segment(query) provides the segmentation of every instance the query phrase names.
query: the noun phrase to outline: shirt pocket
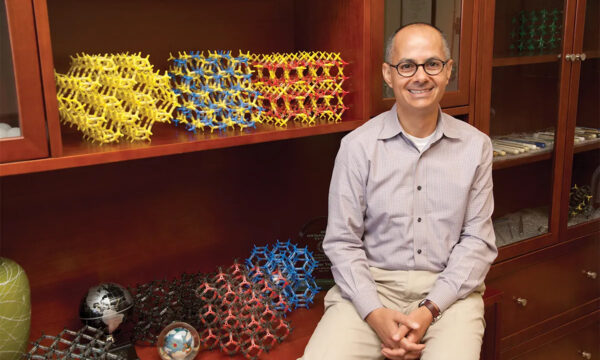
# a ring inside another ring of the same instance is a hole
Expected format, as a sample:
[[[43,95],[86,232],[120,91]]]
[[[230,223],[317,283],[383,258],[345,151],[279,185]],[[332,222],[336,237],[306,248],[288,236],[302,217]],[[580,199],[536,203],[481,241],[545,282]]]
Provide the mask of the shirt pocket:
[[[453,224],[462,225],[464,218],[470,194],[474,171],[468,168],[453,167],[438,167],[428,169],[426,185],[426,210],[432,221],[435,221],[433,225],[436,226],[435,222],[441,222]]]

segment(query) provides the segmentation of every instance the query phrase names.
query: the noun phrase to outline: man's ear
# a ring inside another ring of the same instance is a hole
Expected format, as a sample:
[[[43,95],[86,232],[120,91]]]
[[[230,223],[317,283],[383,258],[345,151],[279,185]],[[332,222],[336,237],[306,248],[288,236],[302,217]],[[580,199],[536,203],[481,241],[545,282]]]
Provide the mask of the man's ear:
[[[386,63],[382,63],[382,72],[383,78],[387,85],[391,88],[393,88],[392,83],[392,74],[393,68]]]
[[[450,79],[452,74],[453,68],[454,63],[452,59],[449,59],[446,65],[446,69],[445,70],[447,73],[447,78]]]

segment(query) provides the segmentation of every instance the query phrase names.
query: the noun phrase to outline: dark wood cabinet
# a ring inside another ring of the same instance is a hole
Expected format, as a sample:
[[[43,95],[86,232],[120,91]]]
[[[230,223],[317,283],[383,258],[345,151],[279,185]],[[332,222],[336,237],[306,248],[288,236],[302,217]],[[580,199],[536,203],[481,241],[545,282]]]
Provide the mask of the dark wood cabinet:
[[[131,1],[124,5],[121,1],[86,2],[62,0],[29,0],[25,2],[31,10],[18,12],[24,20],[29,16],[32,40],[27,41],[27,46],[36,46],[36,56],[32,58],[39,78],[41,69],[45,99],[28,99],[28,103],[40,105],[43,112],[34,120],[47,121],[48,135],[52,156],[38,161],[0,164],[0,175],[9,175],[168,155],[347,131],[361,125],[367,119],[366,98],[367,44],[365,36],[370,18],[365,17],[368,2],[363,0],[343,1],[277,1],[269,0],[210,2],[181,1],[171,4],[160,1]],[[54,71],[65,73],[70,65],[70,57],[79,53],[98,54],[125,52],[147,54],[156,71],[167,71],[169,54],[180,51],[221,49],[257,53],[308,51],[338,52],[348,64],[344,73],[350,77],[342,86],[350,93],[343,99],[349,108],[338,123],[324,121],[315,127],[293,122],[283,128],[273,125],[259,124],[256,129],[193,134],[169,124],[154,124],[151,142],[124,143],[99,146],[83,140],[81,134],[67,126],[59,124],[54,76]],[[166,16],[176,11],[179,16]],[[41,92],[41,85],[37,84],[36,90]],[[34,41],[37,30],[38,42]],[[33,14],[35,8],[35,25]],[[47,148],[48,142],[42,144]]]
[[[536,1],[481,1],[478,35],[475,110],[475,125],[490,135],[497,153],[493,165],[495,209],[493,220],[500,254],[487,279],[488,285],[503,291],[500,349],[500,359],[578,358],[575,352],[562,358],[562,345],[555,345],[557,338],[550,335],[556,329],[598,310],[600,295],[600,283],[597,277],[600,260],[600,207],[594,197],[600,184],[600,157],[600,141],[596,133],[600,126],[597,102],[599,89],[597,64],[598,36],[598,1]],[[530,140],[535,141],[546,139],[538,149],[519,154],[501,153],[506,140]],[[535,338],[537,350],[530,353],[528,345]],[[596,135],[588,137],[588,129]]]
[[[51,0],[4,0],[7,29],[1,34],[10,39],[12,65],[7,67],[3,50],[2,92],[14,91],[12,108],[3,103],[0,121],[21,127],[21,136],[0,139],[0,254],[21,263],[31,279],[33,308],[32,341],[41,335],[79,326],[76,312],[80,294],[101,281],[114,281],[130,286],[155,279],[176,277],[185,272],[211,271],[247,255],[253,244],[265,244],[279,239],[294,238],[306,222],[326,215],[328,185],[340,138],[392,104],[393,100],[385,95],[381,74],[385,38],[398,24],[429,19],[446,31],[453,58],[457,60],[452,81],[442,102],[444,111],[465,120],[496,139],[514,134],[552,133],[552,146],[533,152],[495,158],[493,168],[495,205],[494,222],[500,254],[487,277],[488,288],[494,290],[486,307],[487,332],[482,359],[535,359],[559,352],[576,337],[594,336],[600,302],[599,268],[600,258],[600,138],[586,138],[581,129],[600,129],[599,100],[600,65],[598,0],[460,0],[413,2],[394,0],[243,0],[163,2],[159,0],[103,1]],[[192,134],[168,124],[156,124],[151,142],[99,145],[83,141],[81,134],[59,122],[54,71],[65,72],[74,53],[140,52],[149,56],[155,70],[166,71],[169,52],[225,49],[260,52],[324,51],[339,52],[346,62],[345,103],[349,107],[340,122],[309,126],[290,123],[285,129],[262,124],[255,130]],[[296,318],[302,326],[278,354],[285,357],[299,355],[323,309],[318,307]],[[545,16],[553,32],[535,47],[520,38],[521,15],[525,20]],[[584,211],[574,210],[572,192],[583,187],[591,196]],[[574,351],[594,353],[584,343]],[[14,73],[14,87],[3,78]]]
[[[593,313],[563,325],[544,335],[530,340],[518,349],[503,357],[502,359],[529,360],[566,359],[596,359],[600,354],[600,343],[598,340],[600,337],[600,312],[596,311]]]
[[[600,252],[600,237],[591,235],[585,238],[570,241],[495,265],[488,276],[486,283],[491,287],[503,290],[501,325],[501,349],[506,350],[547,331],[551,330],[565,322],[570,321],[588,311],[596,309],[600,295],[600,282],[597,277],[600,267],[598,259]]]

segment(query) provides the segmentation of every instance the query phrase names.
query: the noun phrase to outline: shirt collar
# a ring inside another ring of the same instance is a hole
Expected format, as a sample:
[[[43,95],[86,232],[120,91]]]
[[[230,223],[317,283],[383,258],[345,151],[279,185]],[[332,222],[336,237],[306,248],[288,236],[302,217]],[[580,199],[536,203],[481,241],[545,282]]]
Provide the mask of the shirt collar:
[[[377,139],[385,140],[394,137],[399,134],[404,132],[401,124],[397,116],[397,106],[395,103],[392,108],[384,114],[384,120],[382,128]],[[435,132],[439,132],[445,136],[451,138],[460,138],[460,132],[452,123],[448,118],[449,116],[441,111],[439,107],[438,114],[438,121]]]

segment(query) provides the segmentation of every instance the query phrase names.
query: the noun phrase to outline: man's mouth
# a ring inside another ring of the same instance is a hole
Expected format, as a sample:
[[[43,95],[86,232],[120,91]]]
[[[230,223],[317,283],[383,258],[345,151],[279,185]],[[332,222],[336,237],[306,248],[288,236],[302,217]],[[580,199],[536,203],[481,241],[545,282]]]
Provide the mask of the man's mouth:
[[[412,94],[422,94],[430,91],[433,89],[409,89],[408,91]]]

